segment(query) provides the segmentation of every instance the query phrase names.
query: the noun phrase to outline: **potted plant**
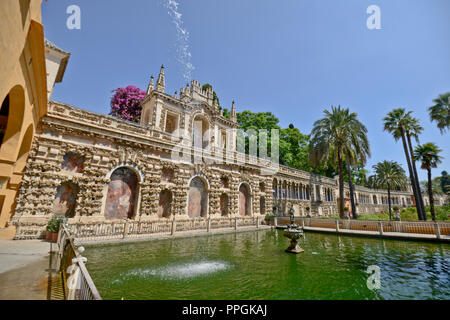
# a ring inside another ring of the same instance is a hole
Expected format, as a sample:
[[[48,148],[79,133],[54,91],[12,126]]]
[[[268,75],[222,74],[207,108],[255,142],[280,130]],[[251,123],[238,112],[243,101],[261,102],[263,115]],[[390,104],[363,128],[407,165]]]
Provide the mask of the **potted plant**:
[[[268,225],[272,225],[273,227],[274,223],[274,219],[275,217],[274,215],[267,214],[266,213],[265,220],[267,224]]]
[[[49,221],[46,228],[46,240],[48,240],[54,243],[56,243],[60,226],[61,223],[63,218],[61,216],[55,215],[49,220]]]

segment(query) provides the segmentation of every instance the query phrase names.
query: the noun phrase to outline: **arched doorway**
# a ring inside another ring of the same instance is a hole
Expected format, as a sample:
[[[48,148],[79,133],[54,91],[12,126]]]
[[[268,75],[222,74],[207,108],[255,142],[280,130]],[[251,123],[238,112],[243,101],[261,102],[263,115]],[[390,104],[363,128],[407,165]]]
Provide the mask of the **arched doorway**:
[[[0,153],[1,157],[12,161],[16,160],[17,148],[20,142],[21,131],[25,108],[25,97],[23,89],[19,84],[11,89],[8,95],[3,100],[0,111]]]
[[[135,172],[129,168],[125,167],[120,167],[113,172],[111,176],[108,188],[104,215],[107,220],[116,219],[123,219],[132,218],[134,215],[134,211],[137,204],[137,190],[138,178]]]
[[[191,181],[189,186],[188,203],[188,217],[207,217],[208,194],[207,185],[203,179],[196,175]]]
[[[53,205],[52,213],[58,215],[66,217],[71,218],[75,216],[75,208],[77,196],[79,190],[78,186],[70,182],[64,182],[58,187],[55,199]]]
[[[166,217],[166,218],[170,217],[171,213],[172,196],[172,192],[166,189],[160,192],[159,201],[158,211],[157,213],[159,217]]]
[[[251,215],[251,206],[250,189],[247,184],[242,184],[240,185],[239,190],[239,213],[242,217],[243,216]]]
[[[226,193],[222,193],[222,195],[220,197],[220,208],[221,216],[227,216],[228,214],[228,204],[229,198],[227,194]]]

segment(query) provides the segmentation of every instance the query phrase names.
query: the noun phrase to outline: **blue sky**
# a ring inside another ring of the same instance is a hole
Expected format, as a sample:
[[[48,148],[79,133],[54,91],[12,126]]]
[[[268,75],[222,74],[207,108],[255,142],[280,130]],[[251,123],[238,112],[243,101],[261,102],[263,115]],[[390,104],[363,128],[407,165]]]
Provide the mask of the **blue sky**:
[[[181,26],[189,32],[188,42],[180,40],[174,22],[165,3],[169,0],[49,0],[42,3],[42,16],[46,37],[72,54],[62,83],[56,85],[52,99],[95,112],[108,114],[111,90],[132,84],[146,90],[150,75],[157,77],[161,64],[165,64],[166,80],[166,92],[173,93],[186,85],[186,66],[179,62],[179,49],[183,44],[191,56],[190,61],[193,65],[192,77],[202,83],[211,83],[219,97],[221,106],[230,108],[233,98],[239,111],[248,110],[255,112],[271,111],[278,117],[283,127],[293,124],[306,134],[310,132],[314,121],[323,116],[323,110],[339,104],[357,113],[361,121],[367,126],[372,152],[367,168],[381,160],[396,160],[407,170],[401,142],[396,143],[388,133],[383,132],[382,119],[394,107],[404,107],[413,111],[425,129],[420,142],[436,142],[443,151],[444,161],[432,174],[439,175],[442,170],[450,171],[449,133],[441,135],[435,124],[431,123],[426,109],[438,95],[450,91],[450,1],[446,0],[244,0],[178,0]],[[75,4],[81,8],[81,30],[68,30],[66,7]],[[365,12],[369,5],[378,5],[381,11],[381,30],[369,30],[365,24],[369,15]],[[420,180],[426,179],[425,170],[419,170]]]

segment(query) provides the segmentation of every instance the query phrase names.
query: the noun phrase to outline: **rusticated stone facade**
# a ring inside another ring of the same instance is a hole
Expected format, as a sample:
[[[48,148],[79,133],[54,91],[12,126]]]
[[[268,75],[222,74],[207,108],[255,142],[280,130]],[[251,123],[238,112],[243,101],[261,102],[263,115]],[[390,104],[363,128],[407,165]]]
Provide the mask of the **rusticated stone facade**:
[[[261,216],[275,211],[278,215],[285,215],[293,205],[296,215],[327,216],[337,216],[338,180],[274,164],[269,160],[244,156],[236,152],[236,111],[233,103],[230,120],[223,117],[211,90],[202,90],[198,81],[192,81],[190,87],[182,88],[179,96],[165,94],[164,72],[162,68],[155,87],[152,78],[143,104],[143,110],[140,125],[82,110],[62,103],[50,102],[47,115],[42,119],[33,142],[26,167],[12,223],[17,226],[16,239],[36,238],[43,236],[47,222],[54,213],[69,218],[69,223],[86,223],[130,219],[134,221],[200,219],[243,216]],[[385,190],[373,190],[356,186],[356,196],[359,214],[378,212],[387,208]],[[399,206],[407,206],[412,204],[411,192],[392,192],[392,196],[398,200]]]
[[[172,153],[183,139],[180,135],[153,128],[148,125],[138,125],[110,117],[81,110],[61,103],[51,102],[48,108],[48,114],[42,121],[30,152],[12,223],[17,226],[16,238],[34,238],[43,236],[47,222],[53,214],[65,215],[72,222],[97,222],[126,218],[135,220],[172,219],[230,217],[242,215],[257,216],[272,212],[272,176],[261,174],[261,168],[270,168],[271,164],[268,160],[257,160],[253,165],[236,162],[237,153],[229,151],[234,161],[213,161],[226,153],[223,145],[219,147],[213,133],[209,138],[210,149],[201,158],[201,163],[187,161],[183,158],[175,159]],[[182,116],[171,110],[178,118],[182,117],[190,133],[193,129],[193,121],[198,114],[213,128],[234,135],[229,129],[237,128],[236,122],[223,118],[205,100],[205,104],[189,105]],[[174,102],[172,97],[160,92],[150,92],[163,105]],[[239,211],[240,197],[247,205],[245,211]],[[191,151],[196,148],[189,141],[182,145]],[[153,110],[166,111],[158,106]],[[177,121],[175,125],[179,127],[181,123]],[[239,191],[245,189],[245,194]],[[194,102],[199,103],[198,97]]]

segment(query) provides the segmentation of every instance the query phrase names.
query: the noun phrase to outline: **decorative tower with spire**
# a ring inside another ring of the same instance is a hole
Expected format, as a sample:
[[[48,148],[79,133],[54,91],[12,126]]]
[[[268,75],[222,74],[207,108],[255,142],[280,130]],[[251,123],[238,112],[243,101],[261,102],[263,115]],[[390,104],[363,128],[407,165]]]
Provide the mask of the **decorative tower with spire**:
[[[154,79],[153,74],[150,79],[150,83],[149,83],[147,91],[147,95],[149,95],[154,89]]]
[[[230,120],[236,122],[237,120],[235,105],[235,103],[233,99],[232,104],[230,115]]]
[[[160,92],[164,92],[165,90],[165,78],[164,71],[164,67],[162,64],[160,71],[156,84],[156,86],[155,90]]]

